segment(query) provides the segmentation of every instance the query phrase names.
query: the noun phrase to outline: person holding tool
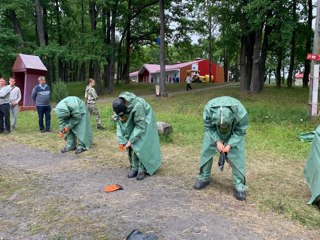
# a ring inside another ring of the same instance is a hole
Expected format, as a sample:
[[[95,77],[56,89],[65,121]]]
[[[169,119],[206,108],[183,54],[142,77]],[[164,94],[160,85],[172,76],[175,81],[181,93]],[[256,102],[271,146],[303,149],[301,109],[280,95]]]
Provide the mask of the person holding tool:
[[[200,172],[197,177],[197,181],[193,187],[196,191],[205,188],[209,183],[209,179],[211,175],[211,170],[214,156],[216,152],[220,153],[218,164],[219,169],[223,171],[224,160],[228,161],[232,168],[233,181],[234,187],[234,195],[236,199],[242,201],[246,199],[245,160],[245,143],[246,131],[248,127],[248,115],[246,110],[239,100],[226,96],[211,99],[206,105],[203,113],[204,137],[200,161]]]
[[[157,125],[152,108],[143,98],[138,97],[134,94],[129,92],[123,92],[113,101],[112,106],[115,113],[114,118],[117,128],[117,138],[120,145],[120,151],[128,150],[128,154],[130,163],[130,170],[127,177],[132,178],[136,177],[137,180],[141,180],[145,178],[146,174],[153,175],[160,166],[162,160],[160,149],[160,143],[158,134]]]
[[[92,131],[90,121],[90,116],[86,106],[84,102],[79,98],[74,96],[70,96],[63,99],[58,103],[55,109],[56,114],[60,122],[60,137],[64,137],[68,144],[62,149],[61,148],[61,153],[65,153],[74,150],[77,155],[87,150],[91,147],[92,143]]]

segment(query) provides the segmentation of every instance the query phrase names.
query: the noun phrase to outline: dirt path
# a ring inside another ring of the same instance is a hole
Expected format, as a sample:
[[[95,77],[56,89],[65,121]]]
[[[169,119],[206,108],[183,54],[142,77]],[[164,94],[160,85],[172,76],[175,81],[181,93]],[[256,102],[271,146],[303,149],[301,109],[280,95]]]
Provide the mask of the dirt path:
[[[157,174],[142,181],[126,178],[127,169],[118,166],[98,165],[93,164],[89,152],[79,156],[72,153],[64,154],[56,154],[12,142],[2,143],[0,149],[1,153],[0,164],[0,227],[0,239],[123,239],[134,229],[156,234],[161,239],[169,240],[192,239],[292,239],[318,239],[319,235],[272,213],[261,213],[256,210],[256,206],[234,200],[232,196],[224,192],[217,192],[213,184],[203,191],[196,191],[191,188],[194,179],[182,176],[170,177]],[[112,183],[118,183],[124,186],[124,190],[111,193],[103,193],[103,187]]]

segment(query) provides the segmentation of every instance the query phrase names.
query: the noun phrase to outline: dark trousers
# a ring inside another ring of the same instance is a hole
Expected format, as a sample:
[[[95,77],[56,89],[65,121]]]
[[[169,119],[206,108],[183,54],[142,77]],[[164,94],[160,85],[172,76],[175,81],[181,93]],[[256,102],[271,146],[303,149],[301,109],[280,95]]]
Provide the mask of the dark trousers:
[[[39,126],[40,130],[50,131],[48,130],[50,130],[51,112],[51,106],[37,106],[38,117],[39,121]],[[46,126],[44,129],[43,118],[45,114],[45,120]]]
[[[187,83],[186,91],[187,90],[188,92],[189,89],[192,90],[191,84]]]
[[[6,130],[10,132],[10,105],[9,103],[5,103],[0,105],[0,132],[4,132],[2,131]]]

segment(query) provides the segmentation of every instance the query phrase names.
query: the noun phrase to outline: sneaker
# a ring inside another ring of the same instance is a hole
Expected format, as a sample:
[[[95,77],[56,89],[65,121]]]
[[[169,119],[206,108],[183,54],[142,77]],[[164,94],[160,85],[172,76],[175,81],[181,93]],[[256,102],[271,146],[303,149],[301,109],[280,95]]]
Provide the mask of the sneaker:
[[[7,130],[4,130],[3,133],[5,134],[9,134],[11,132]]]
[[[75,147],[71,147],[65,146],[65,147],[61,149],[61,153],[64,153],[72,151],[76,149]]]
[[[47,132],[43,129],[39,131],[42,133],[44,133]]]
[[[45,130],[45,132],[51,133],[52,132],[49,128],[48,130]]]
[[[79,154],[87,150],[81,147],[78,147],[75,152],[75,154]]]
[[[209,181],[205,181],[200,179],[197,179],[196,183],[194,184],[193,189],[198,190],[200,190],[206,187],[209,183]]]
[[[245,190],[239,190],[235,189],[234,192],[234,196],[237,200],[242,201],[246,200],[246,194]]]
[[[132,178],[137,176],[138,172],[138,170],[132,169],[131,169],[128,174],[128,178]]]
[[[143,180],[145,177],[145,172],[143,171],[139,171],[136,177],[137,180]]]

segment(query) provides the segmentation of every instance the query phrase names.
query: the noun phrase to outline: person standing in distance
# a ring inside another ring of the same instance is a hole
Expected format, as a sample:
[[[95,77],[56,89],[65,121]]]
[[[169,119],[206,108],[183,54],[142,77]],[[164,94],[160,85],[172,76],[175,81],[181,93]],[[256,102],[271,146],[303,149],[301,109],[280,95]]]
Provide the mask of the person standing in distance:
[[[6,82],[4,78],[0,78],[0,133],[4,133],[6,134],[10,133],[10,93],[11,89],[10,86],[6,85]]]
[[[50,103],[51,91],[50,87],[46,84],[46,80],[44,76],[40,76],[38,79],[39,84],[33,88],[32,95],[32,99],[35,101],[38,114],[39,128],[42,133],[46,132],[50,132],[51,114],[51,108]],[[44,127],[43,119],[45,115],[45,125]]]
[[[96,105],[96,101],[98,98],[98,96],[94,88],[95,84],[95,80],[91,78],[90,77],[88,84],[88,86],[86,86],[85,93],[85,101],[89,111],[91,117],[92,113],[95,117],[97,129],[100,130],[104,130],[104,128],[101,123],[101,119],[97,108]]]
[[[19,105],[18,105],[21,99],[21,93],[20,88],[15,85],[16,82],[15,79],[16,78],[10,77],[9,83],[11,88],[10,97],[10,110],[12,117],[12,130],[15,130],[16,128],[17,116],[19,109]]]

